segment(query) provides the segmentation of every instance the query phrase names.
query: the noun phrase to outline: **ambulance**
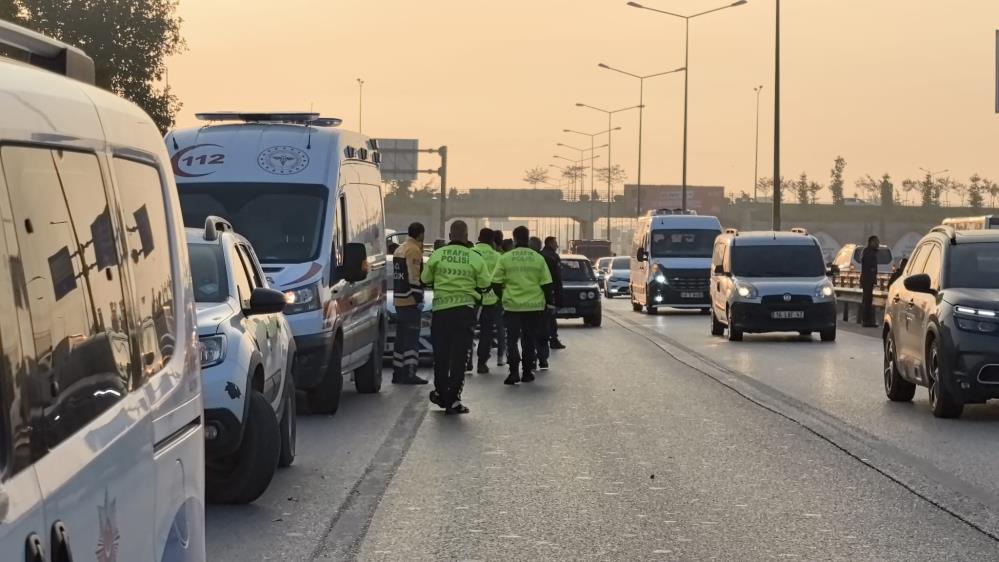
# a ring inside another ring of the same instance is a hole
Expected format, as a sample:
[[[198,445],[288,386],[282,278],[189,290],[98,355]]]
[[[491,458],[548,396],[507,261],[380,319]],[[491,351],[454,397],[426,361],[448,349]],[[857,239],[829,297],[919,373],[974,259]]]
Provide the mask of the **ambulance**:
[[[80,50],[0,20],[0,248],[0,558],[5,562],[205,561],[204,496],[204,446],[200,368],[191,277],[170,160],[154,122],[138,107],[94,86],[95,64]]]

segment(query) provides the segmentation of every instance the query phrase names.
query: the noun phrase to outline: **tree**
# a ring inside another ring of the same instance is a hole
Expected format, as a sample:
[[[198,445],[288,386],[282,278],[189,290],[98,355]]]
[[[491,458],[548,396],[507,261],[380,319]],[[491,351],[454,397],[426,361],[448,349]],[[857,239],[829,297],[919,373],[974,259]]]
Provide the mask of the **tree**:
[[[0,0],[0,20],[9,21],[19,23],[20,21],[20,11],[16,1],[14,0]]]
[[[547,183],[549,176],[548,169],[543,167],[538,166],[525,171],[525,176],[523,179],[524,182],[530,184],[535,190],[538,184]]]
[[[834,162],[834,166],[831,171],[831,177],[829,187],[832,197],[834,205],[843,205],[845,202],[843,173],[845,169],[846,163],[845,159],[841,156],[837,156]]]
[[[0,15],[12,5],[18,10],[17,23],[82,49],[95,60],[97,85],[122,96],[137,104],[149,114],[163,133],[172,127],[181,104],[168,85],[160,88],[155,84],[162,81],[166,73],[165,58],[184,51],[185,45],[180,33],[181,20],[176,14],[177,0],[0,0]]]
[[[987,179],[983,181],[983,191],[988,193],[990,197],[990,202],[989,207],[994,208],[996,207],[996,200],[999,195],[999,183],[994,182]]]
[[[817,194],[822,188],[821,184],[809,180],[806,172],[802,172],[798,181],[794,182],[793,189],[798,203],[804,205],[816,203]]]
[[[771,177],[762,177],[757,180],[757,191],[763,195],[763,197],[768,198],[772,200],[773,192],[773,182]],[[782,176],[781,181],[781,188],[782,200],[785,194],[795,189],[797,182],[785,179]]]
[[[976,173],[969,178],[969,183],[966,188],[967,196],[967,205],[973,208],[982,208],[984,205],[984,195],[986,192],[985,182],[989,181],[984,179]]]
[[[605,184],[608,183],[608,176],[610,176],[610,182],[612,186],[627,180],[627,175],[623,168],[619,165],[613,165],[609,172],[607,167],[602,168],[598,168],[595,170],[596,178],[598,181]]]
[[[872,177],[868,174],[863,177],[856,180],[855,182],[855,186],[860,194],[863,201],[870,203],[876,203],[881,192],[881,181]]]
[[[585,167],[580,165],[572,165],[562,170],[562,177],[568,180],[570,184],[574,186],[579,182],[579,192],[581,197],[586,194],[582,194],[582,182],[587,176]]]

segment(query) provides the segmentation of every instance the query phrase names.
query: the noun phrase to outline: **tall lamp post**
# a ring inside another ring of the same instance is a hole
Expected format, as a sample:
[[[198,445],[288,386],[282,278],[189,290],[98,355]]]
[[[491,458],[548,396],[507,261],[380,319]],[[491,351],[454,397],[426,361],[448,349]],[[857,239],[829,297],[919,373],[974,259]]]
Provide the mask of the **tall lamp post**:
[[[363,134],[363,92],[364,80],[360,78],[356,78],[359,88],[359,111],[358,132]]]
[[[781,197],[782,179],[780,169],[780,95],[781,91],[780,70],[780,0],[776,0],[775,49],[775,77],[774,88],[775,92],[774,129],[774,149],[773,196],[772,227],[774,231],[778,231],[782,228]]]
[[[581,148],[561,143],[556,143],[558,147],[574,150],[579,152],[579,157],[578,164],[580,167],[585,160],[584,155],[585,152],[590,152],[595,158],[595,150],[607,147],[607,144],[588,148]],[[580,194],[582,191],[583,185],[582,178],[580,178]]]
[[[757,202],[758,196],[758,189],[759,177],[758,173],[759,157],[759,126],[760,104],[760,94],[763,88],[763,84],[753,89],[756,94],[756,122],[755,145],[754,168],[754,179],[753,183],[754,191],[754,203]]]
[[[564,129],[563,132],[585,136],[590,138],[591,142],[591,151],[595,149],[595,137],[605,134],[608,134],[608,145],[609,147],[610,133],[614,130],[621,130],[621,127],[617,127],[595,133],[587,133],[569,129]],[[590,224],[595,225],[595,214],[594,200],[593,195],[595,191],[594,186],[594,171],[593,162],[591,158],[591,165],[590,176],[591,180],[590,185],[590,192],[588,196],[590,199]]]
[[[689,30],[690,20],[698,17],[730,8],[746,4],[749,0],[738,0],[731,4],[689,15],[684,15],[648,7],[633,1],[626,4],[629,6],[646,10],[683,19],[685,23],[685,58],[684,105],[683,150],[682,195],[682,210],[687,211],[687,198],[688,138],[688,120],[689,66]]]
[[[577,102],[575,106],[586,108],[606,114],[608,119],[608,148],[607,153],[608,157],[607,198],[607,239],[610,239],[612,204],[612,181],[613,177],[612,158],[612,145],[613,117],[615,114],[634,109],[639,109],[641,106],[631,106],[613,110],[609,110]]]
[[[645,75],[639,75],[631,73],[599,62],[598,67],[616,72],[639,80],[640,87],[639,106],[638,158],[636,200],[636,217],[641,215],[642,168],[643,144],[643,125],[644,103],[644,81],[647,79],[685,71],[684,67],[668,71]]]

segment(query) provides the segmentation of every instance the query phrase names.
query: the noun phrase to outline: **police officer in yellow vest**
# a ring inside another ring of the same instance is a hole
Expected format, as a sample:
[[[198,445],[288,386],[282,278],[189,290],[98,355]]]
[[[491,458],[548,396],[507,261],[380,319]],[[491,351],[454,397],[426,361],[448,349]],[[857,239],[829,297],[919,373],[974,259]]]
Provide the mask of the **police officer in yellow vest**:
[[[498,330],[500,319],[499,299],[494,290],[491,289],[483,295],[479,317],[479,340],[477,350],[477,374],[489,374],[489,369],[487,364],[490,357],[494,336]],[[484,260],[491,276],[495,270],[501,254],[494,247],[494,235],[492,230],[484,227],[480,232],[478,242],[473,248]]]
[[[449,233],[450,243],[434,251],[424,269],[421,277],[424,284],[433,286],[434,291],[432,324],[431,328],[434,351],[434,380],[435,390],[430,393],[430,401],[446,410],[447,414],[466,414],[470,410],[460,401],[464,381],[466,355],[472,345],[476,306],[481,302],[482,294],[491,287],[491,273],[482,257],[468,246],[468,226],[461,220],[452,222]]]

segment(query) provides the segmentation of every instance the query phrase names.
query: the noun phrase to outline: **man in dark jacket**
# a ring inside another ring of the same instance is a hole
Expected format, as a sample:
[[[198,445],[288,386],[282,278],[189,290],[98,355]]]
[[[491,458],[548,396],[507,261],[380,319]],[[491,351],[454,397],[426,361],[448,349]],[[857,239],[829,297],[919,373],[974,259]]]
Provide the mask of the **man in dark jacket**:
[[[561,259],[558,253],[558,243],[555,237],[549,236],[544,241],[544,247],[541,252],[547,263],[552,276],[555,295],[555,302],[556,306],[561,306],[562,299],[563,285],[561,274]],[[565,349],[566,346],[561,342],[558,336],[558,330],[556,314],[552,313],[546,320],[548,324],[548,333],[550,349]]]
[[[876,323],[874,318],[873,297],[873,291],[877,282],[878,268],[878,255],[880,247],[880,239],[876,236],[871,236],[868,240],[868,245],[863,249],[861,260],[861,272],[860,283],[862,290],[862,325],[865,327],[876,327]]]

